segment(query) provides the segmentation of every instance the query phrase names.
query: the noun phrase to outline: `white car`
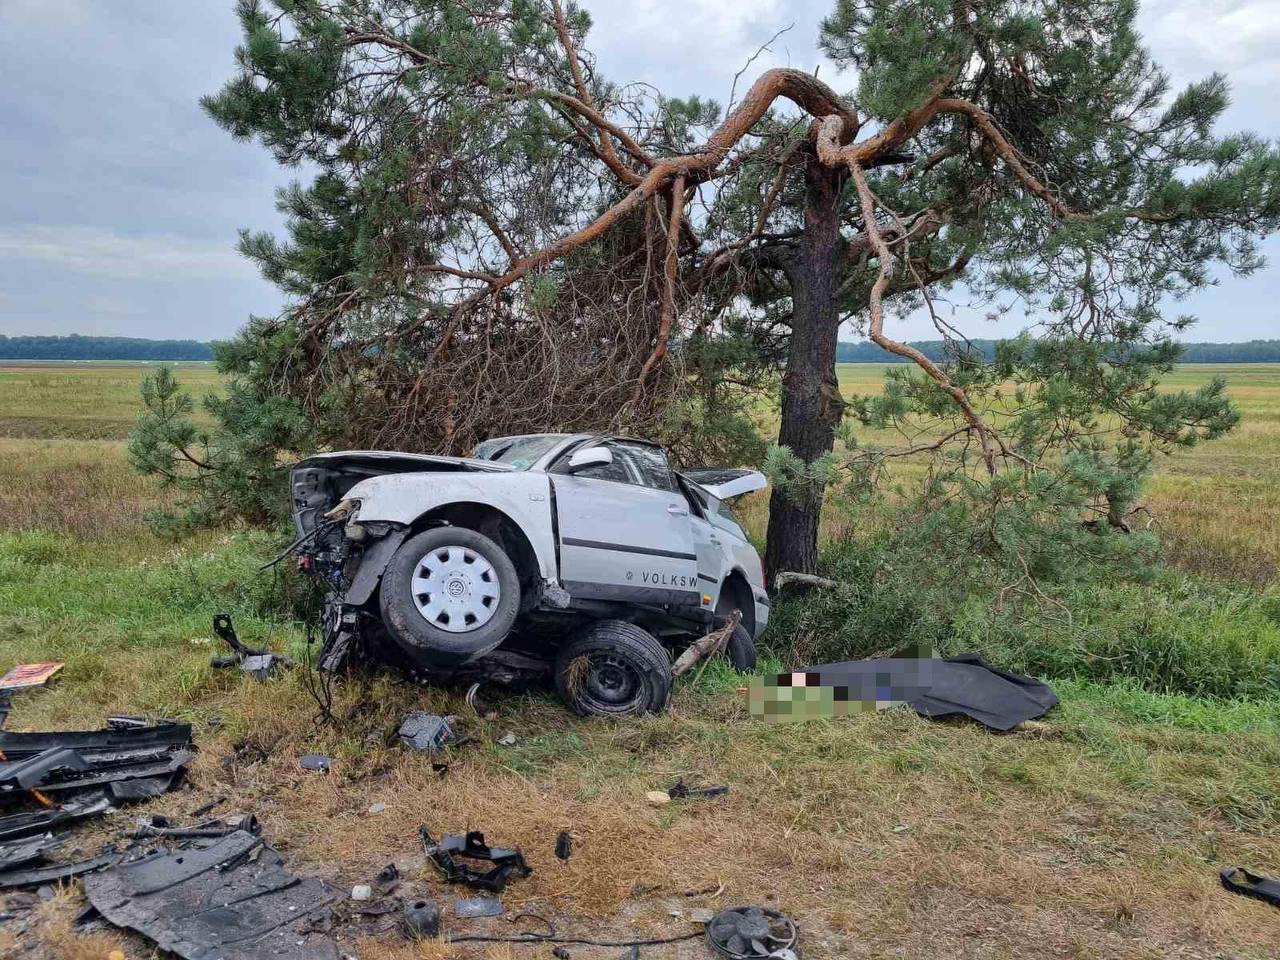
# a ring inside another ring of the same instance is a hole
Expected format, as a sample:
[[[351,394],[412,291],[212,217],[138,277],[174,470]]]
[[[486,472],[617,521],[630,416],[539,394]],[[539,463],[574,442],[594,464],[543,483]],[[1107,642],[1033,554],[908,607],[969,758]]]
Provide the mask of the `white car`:
[[[468,458],[374,451],[321,454],[296,463],[291,475],[293,511],[299,537],[295,547],[304,568],[329,586],[323,662],[332,667],[352,653],[400,662],[415,673],[446,677],[471,670],[501,674],[550,666],[562,695],[582,713],[629,713],[660,709],[670,695],[670,651],[703,635],[737,609],[742,615],[725,652],[738,669],[749,670],[770,610],[759,556],[734,517],[727,501],[765,486],[761,473],[737,469],[675,472],[661,447],[647,441],[589,434],[541,434],[487,440]]]

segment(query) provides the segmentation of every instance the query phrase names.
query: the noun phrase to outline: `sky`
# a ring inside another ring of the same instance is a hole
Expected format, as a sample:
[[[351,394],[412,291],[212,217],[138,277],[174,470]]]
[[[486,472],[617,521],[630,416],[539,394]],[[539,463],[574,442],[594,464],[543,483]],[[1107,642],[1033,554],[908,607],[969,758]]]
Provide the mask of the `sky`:
[[[300,173],[279,168],[259,145],[236,142],[203,114],[196,100],[231,77],[239,29],[230,0],[0,0],[0,334],[84,334],[208,340],[229,337],[251,314],[270,315],[282,308],[281,295],[234,251],[238,229],[279,230],[273,192]],[[795,24],[745,70],[738,92],[763,70],[779,64],[814,70],[839,89],[852,89],[856,78],[840,75],[816,50],[817,25],[833,4],[827,0],[583,0],[596,22],[589,41],[603,73],[617,81],[646,81],[673,95],[698,94],[727,102],[735,73],[779,30]],[[1179,86],[1217,69],[1229,75],[1234,95],[1223,129],[1246,129],[1280,140],[1280,0],[1146,0],[1140,22],[1149,47]],[[1189,339],[1228,341],[1280,336],[1280,237],[1265,244],[1271,264],[1249,278],[1223,277],[1221,284],[1172,307],[1201,317]],[[1021,319],[985,320],[986,310],[958,306],[956,317],[972,337],[1014,334]],[[923,317],[898,320],[893,336],[929,338],[934,330]]]

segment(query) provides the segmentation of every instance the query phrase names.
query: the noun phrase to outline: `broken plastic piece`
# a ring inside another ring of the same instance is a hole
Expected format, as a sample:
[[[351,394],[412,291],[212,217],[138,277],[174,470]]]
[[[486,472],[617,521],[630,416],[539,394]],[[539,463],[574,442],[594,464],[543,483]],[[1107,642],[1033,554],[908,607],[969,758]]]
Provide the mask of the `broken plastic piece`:
[[[440,906],[433,901],[418,900],[405,902],[403,919],[406,932],[412,937],[433,937],[438,934],[440,926]]]
[[[672,786],[667,791],[669,797],[673,799],[694,798],[703,798],[723,795],[729,793],[729,787],[725,785],[719,785],[696,787],[687,785],[681,778]]]
[[[323,772],[327,773],[330,769],[331,761],[329,757],[318,754],[303,754],[300,759],[300,767],[305,770]]]
[[[286,871],[280,854],[246,831],[237,831],[205,847],[153,853],[85,878],[85,894],[111,924],[138,932],[164,949],[188,960],[262,960],[338,960],[338,951],[332,939],[314,929],[340,894],[316,878],[299,878]]]
[[[759,906],[731,908],[714,916],[706,928],[707,942],[716,953],[731,960],[793,960],[797,956],[794,949],[798,939],[798,931],[794,922],[779,912]]]
[[[557,858],[563,861],[567,861],[570,857],[572,853],[572,836],[566,831],[561,831],[557,837],[555,848],[555,854]]]
[[[484,889],[496,893],[501,892],[511,877],[523,878],[533,873],[518,849],[492,848],[485,844],[483,833],[472,831],[463,836],[445,835],[437,843],[425,827],[420,827],[420,833],[427,856],[442,872],[449,883],[461,882],[478,889]],[[481,870],[467,864],[463,860],[477,860],[493,864],[490,869]]]
[[[445,746],[454,741],[455,735],[451,725],[452,717],[445,717],[421,711],[413,711],[407,715],[397,734],[403,743],[413,749],[434,754],[438,752]]]
[[[458,898],[452,901],[452,907],[455,915],[461,918],[484,918],[500,916],[503,912],[503,908],[499,899],[495,897],[476,897],[472,898]]]
[[[394,863],[389,863],[376,875],[373,885],[374,889],[380,894],[384,895],[391,892],[399,885],[401,878],[400,872]]]
[[[112,847],[108,847],[97,857],[78,861],[4,872],[0,874],[0,889],[10,889],[24,887],[37,887],[65,880],[114,865],[123,855]]]
[[[1274,906],[1280,906],[1280,881],[1253,873],[1242,867],[1223,869],[1220,873],[1221,882],[1225,890],[1268,903]]]

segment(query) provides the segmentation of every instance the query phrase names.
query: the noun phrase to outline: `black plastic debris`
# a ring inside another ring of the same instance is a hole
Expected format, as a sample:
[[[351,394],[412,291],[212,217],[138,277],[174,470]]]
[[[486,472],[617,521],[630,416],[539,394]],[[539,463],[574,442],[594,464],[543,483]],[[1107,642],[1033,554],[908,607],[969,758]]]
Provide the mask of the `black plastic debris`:
[[[795,949],[799,936],[795,923],[780,912],[759,906],[749,906],[729,909],[719,913],[706,925],[706,941],[718,955],[735,960],[797,960]]]
[[[728,785],[690,786],[680,779],[666,791],[671,799],[706,798],[724,795],[730,791]]]
[[[439,868],[449,883],[463,883],[474,888],[500,893],[512,877],[521,878],[529,876],[532,872],[518,849],[490,847],[485,844],[483,833],[474,831],[463,836],[445,835],[437,843],[425,826],[419,829],[427,857]],[[491,865],[486,869],[478,868],[467,861],[477,861]]]
[[[293,663],[288,657],[268,651],[250,647],[239,640],[229,614],[221,613],[213,617],[213,632],[231,647],[233,655],[214,658],[211,665],[216,668],[239,667],[241,671],[261,681],[268,679],[278,668]]]
[[[123,854],[108,844],[98,856],[81,860],[26,868],[21,870],[6,870],[0,873],[0,890],[27,887],[37,887],[60,882],[109,867],[119,862]]]
[[[84,883],[87,900],[113,925],[138,932],[164,949],[188,960],[263,960],[338,960],[336,943],[321,929],[329,925],[331,907],[341,894],[318,879],[293,876],[285,869],[282,856],[258,837],[246,831],[236,831],[203,847],[189,846],[170,851],[155,851],[86,877]]]
[[[455,740],[455,733],[451,725],[454,718],[436,715],[421,711],[413,711],[407,715],[398,732],[399,739],[407,746],[415,750],[435,754]]]
[[[433,901],[419,900],[405,902],[404,907],[403,920],[406,933],[412,937],[434,937],[438,934],[440,927],[440,906]]]
[[[1254,873],[1242,867],[1235,867],[1222,870],[1219,875],[1223,887],[1230,892],[1255,899],[1276,906],[1280,906],[1280,881]]]
[[[372,884],[374,891],[381,895],[385,895],[391,892],[400,884],[401,874],[394,863],[389,863],[379,871]]]
[[[452,901],[452,908],[455,916],[466,919],[498,917],[502,915],[503,907],[500,900],[496,897],[488,897],[483,896],[470,898],[457,898]]]
[[[555,848],[555,854],[557,858],[563,861],[567,861],[571,856],[573,846],[571,833],[562,830],[557,837]]]
[[[46,854],[60,846],[61,841],[55,838],[50,831],[43,834],[16,840],[0,843],[0,872],[15,869],[44,858]]]
[[[42,833],[73,822],[103,814],[114,808],[105,795],[68,801],[54,808],[0,816],[0,841],[7,841]]]

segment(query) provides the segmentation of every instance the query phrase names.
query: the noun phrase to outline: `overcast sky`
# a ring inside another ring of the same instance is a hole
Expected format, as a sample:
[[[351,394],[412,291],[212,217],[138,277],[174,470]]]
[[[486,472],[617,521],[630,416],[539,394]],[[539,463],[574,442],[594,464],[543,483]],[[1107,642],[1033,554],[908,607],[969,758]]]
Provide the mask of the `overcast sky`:
[[[252,313],[272,314],[281,307],[280,295],[234,252],[237,228],[277,229],[273,189],[290,179],[258,145],[237,143],[204,116],[196,101],[230,76],[239,32],[231,0],[0,0],[0,334],[89,334],[207,339],[227,337]],[[763,42],[790,23],[793,27],[744,74],[744,83],[769,66],[786,64],[810,70],[819,64],[816,31],[832,0],[587,0],[596,25],[590,42],[603,72],[614,80],[647,80],[671,95],[697,93],[727,102],[732,77]],[[1141,22],[1149,45],[1179,85],[1217,69],[1229,74],[1235,96],[1226,124],[1280,140],[1280,0],[1147,0]],[[1228,341],[1280,336],[1280,239],[1266,245],[1274,264],[1248,279],[1230,278],[1179,307],[1202,318],[1190,338]],[[978,322],[968,330],[977,336],[1014,332],[1020,321]],[[901,337],[929,337],[931,326],[909,319],[893,331]],[[854,84],[827,63],[820,75],[844,89]]]

